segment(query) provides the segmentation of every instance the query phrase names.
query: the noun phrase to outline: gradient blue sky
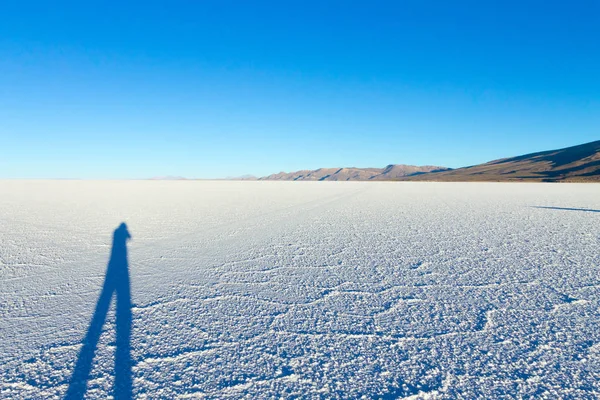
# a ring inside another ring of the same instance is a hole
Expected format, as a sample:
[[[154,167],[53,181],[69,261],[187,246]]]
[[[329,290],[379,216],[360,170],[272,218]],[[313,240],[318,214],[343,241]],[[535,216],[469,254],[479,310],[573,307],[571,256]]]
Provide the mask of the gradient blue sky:
[[[3,0],[0,4],[0,178],[144,178],[163,175],[209,178],[338,166],[381,167],[389,163],[428,164],[458,167],[529,152],[569,146],[600,139],[600,1],[435,1],[431,0],[385,1],[159,1],[127,2]]]

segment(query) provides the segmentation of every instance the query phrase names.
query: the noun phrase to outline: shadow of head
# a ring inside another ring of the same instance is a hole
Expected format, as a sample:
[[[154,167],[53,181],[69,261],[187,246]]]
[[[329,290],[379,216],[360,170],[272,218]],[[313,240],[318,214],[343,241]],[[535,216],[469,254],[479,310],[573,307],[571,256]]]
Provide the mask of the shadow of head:
[[[114,237],[113,241],[116,243],[126,243],[127,240],[131,238],[131,236],[128,230],[126,223],[122,222],[119,226],[114,232]]]

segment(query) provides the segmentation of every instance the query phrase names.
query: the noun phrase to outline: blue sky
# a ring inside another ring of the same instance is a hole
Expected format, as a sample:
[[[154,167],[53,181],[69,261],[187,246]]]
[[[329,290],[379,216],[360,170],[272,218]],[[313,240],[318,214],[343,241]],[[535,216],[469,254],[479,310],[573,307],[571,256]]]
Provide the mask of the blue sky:
[[[333,1],[122,1],[0,1],[0,178],[144,178],[161,175],[209,178],[339,166],[381,167],[391,163],[426,164],[460,167],[506,156],[573,145],[600,139],[600,1],[593,1]]]

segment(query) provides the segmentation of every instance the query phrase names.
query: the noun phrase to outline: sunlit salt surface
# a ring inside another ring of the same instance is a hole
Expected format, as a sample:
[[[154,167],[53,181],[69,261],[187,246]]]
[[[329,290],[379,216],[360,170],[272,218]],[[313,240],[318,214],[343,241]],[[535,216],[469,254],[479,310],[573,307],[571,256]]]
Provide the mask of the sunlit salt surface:
[[[112,249],[114,231],[124,221],[132,237],[127,244],[131,295],[123,304],[131,311],[130,324],[120,323],[129,336],[117,337],[114,297],[97,343],[87,378],[82,378],[87,398],[105,399],[113,394],[116,374],[131,382],[130,395],[137,398],[403,398],[486,398],[503,397],[590,398],[600,396],[600,184],[560,184],[344,182],[74,181],[0,181],[0,398],[7,399],[63,398],[74,381],[78,359],[102,290]],[[126,349],[131,362],[115,366],[115,350]],[[114,285],[123,285],[124,278],[115,278]]]

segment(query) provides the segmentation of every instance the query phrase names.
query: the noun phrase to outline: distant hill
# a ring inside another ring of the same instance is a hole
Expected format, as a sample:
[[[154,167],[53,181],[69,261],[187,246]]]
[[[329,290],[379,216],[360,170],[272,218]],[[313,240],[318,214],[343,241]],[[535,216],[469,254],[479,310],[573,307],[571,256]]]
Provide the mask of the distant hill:
[[[225,180],[230,180],[253,181],[259,179],[253,175],[247,174],[246,175],[238,176],[230,176],[225,178]]]
[[[157,177],[148,178],[151,180],[187,180],[187,178],[180,176],[155,176]]]
[[[401,180],[424,181],[529,181],[552,182],[564,181],[575,182],[600,182],[600,140],[584,144],[556,150],[545,151],[492,161],[478,165],[450,170],[400,178]]]
[[[436,171],[449,171],[450,169],[445,167],[435,166],[415,166],[400,164],[391,164],[384,168],[381,173],[373,177],[372,180],[393,180],[405,177],[411,176],[415,176]]]
[[[381,180],[393,180],[416,174],[421,174],[433,171],[447,170],[447,168],[435,166],[419,166],[399,165],[389,165],[384,168],[320,168],[316,170],[303,170],[289,173],[283,172],[260,178],[258,180],[312,181],[358,181]]]

